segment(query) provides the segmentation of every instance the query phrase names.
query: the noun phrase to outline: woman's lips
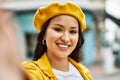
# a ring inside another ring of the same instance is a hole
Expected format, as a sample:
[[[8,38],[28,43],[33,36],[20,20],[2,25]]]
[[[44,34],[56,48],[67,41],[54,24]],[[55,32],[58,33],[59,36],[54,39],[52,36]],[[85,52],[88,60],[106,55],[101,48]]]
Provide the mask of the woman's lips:
[[[62,50],[67,50],[70,46],[71,45],[65,44],[61,44],[57,43],[57,46]]]

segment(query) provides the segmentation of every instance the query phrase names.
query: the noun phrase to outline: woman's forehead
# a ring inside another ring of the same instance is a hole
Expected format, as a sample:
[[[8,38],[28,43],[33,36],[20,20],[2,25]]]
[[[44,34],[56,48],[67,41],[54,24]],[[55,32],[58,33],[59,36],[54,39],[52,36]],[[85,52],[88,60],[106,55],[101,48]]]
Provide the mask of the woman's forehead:
[[[56,20],[57,18],[57,20],[61,19],[65,19],[69,18],[73,19],[77,21],[78,20],[74,17],[70,15],[68,15],[62,14],[64,15],[59,15],[52,18],[52,20]]]
[[[52,18],[50,22],[50,24],[55,23],[65,23],[72,26],[77,26],[78,28],[78,23],[77,19],[69,15],[59,15],[57,16]]]

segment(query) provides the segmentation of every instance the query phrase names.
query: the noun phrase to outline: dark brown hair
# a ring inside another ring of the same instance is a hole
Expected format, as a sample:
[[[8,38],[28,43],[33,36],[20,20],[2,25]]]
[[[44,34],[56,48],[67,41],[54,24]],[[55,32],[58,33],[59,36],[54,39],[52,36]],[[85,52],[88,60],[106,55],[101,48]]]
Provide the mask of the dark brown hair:
[[[49,24],[51,19],[49,19],[43,26],[40,33],[38,34],[37,43],[35,50],[34,57],[33,58],[34,60],[38,60],[47,50],[47,49],[46,45],[43,45],[42,43],[43,37],[46,31],[46,29],[48,25]],[[73,51],[69,56],[70,57],[76,61],[77,62],[81,61],[82,59],[81,46],[83,45],[84,41],[83,36],[81,31],[79,22],[78,21],[79,29],[79,39],[76,47]]]

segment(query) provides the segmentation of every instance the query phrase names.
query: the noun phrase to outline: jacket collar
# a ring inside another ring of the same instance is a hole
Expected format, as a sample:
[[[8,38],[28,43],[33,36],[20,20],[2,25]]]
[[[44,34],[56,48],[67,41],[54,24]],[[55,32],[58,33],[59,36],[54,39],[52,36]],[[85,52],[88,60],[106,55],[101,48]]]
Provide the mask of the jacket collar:
[[[45,52],[41,57],[41,58],[38,59],[38,65],[43,72],[45,74],[50,77],[56,78],[55,74],[53,73],[52,68],[49,61],[47,56]],[[81,74],[85,80],[89,80],[87,77],[87,76],[89,73],[89,72],[86,67],[85,67],[81,64],[76,62],[71,58],[69,57],[68,59],[78,70]]]
[[[41,58],[38,59],[38,65],[43,72],[45,74],[50,77],[55,77],[54,72],[53,74],[52,68],[46,54],[45,52],[41,57]]]
[[[71,58],[70,57],[68,58],[71,63],[76,67],[81,74],[84,79],[86,80],[91,80],[93,79],[89,76],[88,78],[89,72],[89,71],[86,67],[79,63],[78,63]],[[92,79],[90,79],[90,78],[91,78]]]

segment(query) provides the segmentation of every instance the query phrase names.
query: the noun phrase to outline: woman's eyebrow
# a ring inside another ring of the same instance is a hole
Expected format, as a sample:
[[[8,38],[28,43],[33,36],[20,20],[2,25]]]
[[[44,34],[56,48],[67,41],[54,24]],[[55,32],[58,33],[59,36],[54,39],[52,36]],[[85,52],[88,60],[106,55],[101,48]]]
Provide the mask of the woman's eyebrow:
[[[71,29],[77,29],[79,27],[75,26],[71,26]],[[63,25],[59,24],[55,24],[53,25],[57,25],[61,27],[65,27]]]
[[[65,27],[63,25],[59,24],[54,24],[52,25],[56,25],[61,27]]]
[[[71,29],[78,29],[78,27],[71,27]]]

